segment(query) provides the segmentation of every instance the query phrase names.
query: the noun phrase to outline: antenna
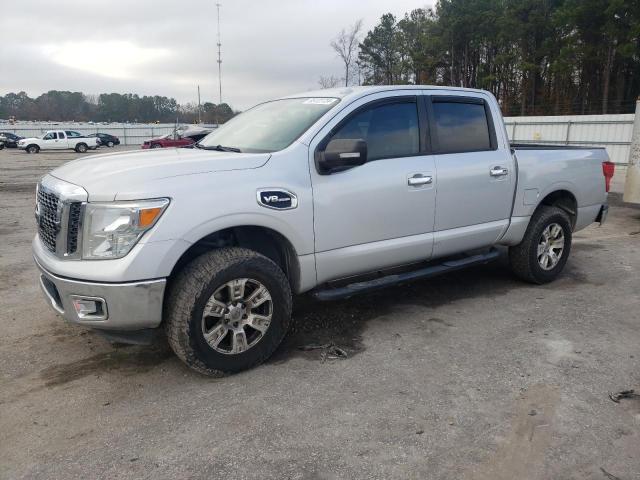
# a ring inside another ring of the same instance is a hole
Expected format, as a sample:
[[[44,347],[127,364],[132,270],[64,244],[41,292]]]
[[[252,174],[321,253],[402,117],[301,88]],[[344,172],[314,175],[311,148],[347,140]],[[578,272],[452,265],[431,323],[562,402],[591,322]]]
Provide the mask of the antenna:
[[[221,46],[220,23],[220,10],[221,4],[216,2],[217,12],[217,41],[218,57],[217,61],[218,65],[219,94],[219,104],[223,103],[222,102],[222,92],[221,71],[221,66],[222,62],[221,57]]]

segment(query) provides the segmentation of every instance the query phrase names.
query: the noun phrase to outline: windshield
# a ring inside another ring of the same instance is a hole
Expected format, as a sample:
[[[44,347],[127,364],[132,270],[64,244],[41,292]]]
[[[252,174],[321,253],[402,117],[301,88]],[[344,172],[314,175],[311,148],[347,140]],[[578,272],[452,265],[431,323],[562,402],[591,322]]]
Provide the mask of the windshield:
[[[207,148],[225,147],[244,152],[272,152],[281,150],[287,147],[311,126],[325,113],[338,103],[338,98],[295,98],[278,100],[260,104],[237,116],[207,136],[199,142],[200,146]]]

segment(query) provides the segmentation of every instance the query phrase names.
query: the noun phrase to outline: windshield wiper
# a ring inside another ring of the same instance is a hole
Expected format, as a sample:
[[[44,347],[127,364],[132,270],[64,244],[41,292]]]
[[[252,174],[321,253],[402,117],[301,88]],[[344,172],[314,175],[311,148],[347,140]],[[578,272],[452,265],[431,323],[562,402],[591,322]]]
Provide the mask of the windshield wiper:
[[[195,147],[207,150],[214,150],[218,151],[229,152],[242,153],[240,149],[235,147],[231,147],[219,145],[215,146],[205,146],[201,145],[198,143]]]

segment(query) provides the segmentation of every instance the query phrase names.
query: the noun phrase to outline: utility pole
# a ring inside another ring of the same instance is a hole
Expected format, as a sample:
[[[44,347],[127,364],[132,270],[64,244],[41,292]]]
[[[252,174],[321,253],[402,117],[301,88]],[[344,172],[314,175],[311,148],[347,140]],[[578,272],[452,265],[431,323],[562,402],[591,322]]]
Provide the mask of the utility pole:
[[[220,23],[220,10],[221,4],[216,2],[217,14],[217,43],[218,57],[217,59],[218,67],[219,99],[218,108],[216,108],[216,125],[218,125],[218,111],[219,107],[222,103],[222,91],[221,70],[221,66],[222,62],[221,57],[221,46]]]
[[[198,84],[197,88],[198,96],[198,123],[200,124],[202,123],[201,116],[201,100],[200,91],[200,87]]]

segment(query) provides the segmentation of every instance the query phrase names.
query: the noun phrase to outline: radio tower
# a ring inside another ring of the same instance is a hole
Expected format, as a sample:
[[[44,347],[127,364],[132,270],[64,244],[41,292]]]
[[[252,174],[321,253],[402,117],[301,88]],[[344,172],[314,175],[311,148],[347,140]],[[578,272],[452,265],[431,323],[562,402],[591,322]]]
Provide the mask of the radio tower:
[[[223,103],[222,102],[222,92],[221,71],[221,62],[222,64],[221,55],[221,47],[220,24],[220,10],[221,4],[216,2],[217,12],[217,41],[218,57],[217,61],[218,65],[219,94],[219,104]]]

